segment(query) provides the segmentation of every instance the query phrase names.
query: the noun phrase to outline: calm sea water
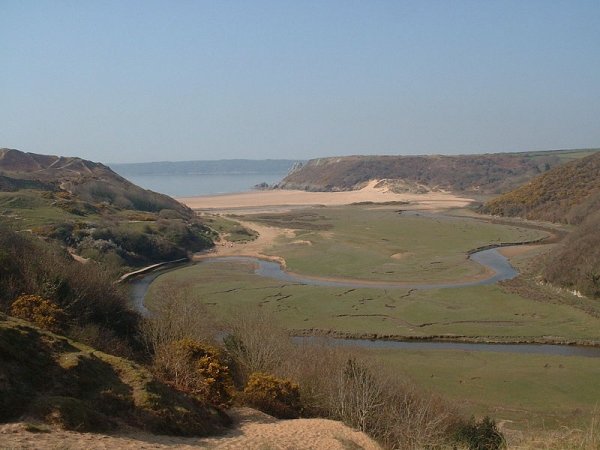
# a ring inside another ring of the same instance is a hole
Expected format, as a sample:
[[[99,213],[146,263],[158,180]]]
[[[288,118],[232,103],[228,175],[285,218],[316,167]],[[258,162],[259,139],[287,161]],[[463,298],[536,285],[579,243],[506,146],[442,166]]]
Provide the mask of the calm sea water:
[[[213,174],[191,175],[124,175],[128,180],[141,187],[169,195],[175,197],[183,197],[242,192],[252,190],[254,186],[260,183],[265,182],[269,184],[273,184],[278,182],[285,177],[286,173],[274,173],[272,174]]]

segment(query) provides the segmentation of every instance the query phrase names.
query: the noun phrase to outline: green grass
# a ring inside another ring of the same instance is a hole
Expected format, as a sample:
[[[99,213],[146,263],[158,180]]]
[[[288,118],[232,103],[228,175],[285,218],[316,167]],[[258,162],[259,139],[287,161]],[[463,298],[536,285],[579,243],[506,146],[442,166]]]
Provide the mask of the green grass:
[[[258,233],[241,225],[239,222],[219,215],[205,214],[201,216],[202,223],[203,223],[211,228],[231,242],[245,242],[254,240],[258,237]]]
[[[496,285],[431,290],[385,289],[359,289],[307,286],[263,278],[253,274],[253,264],[221,261],[190,266],[163,274],[152,284],[145,301],[151,310],[160,300],[157,289],[164,283],[171,283],[195,301],[205,302],[218,318],[226,319],[229,314],[244,305],[253,305],[274,313],[279,325],[293,330],[304,329],[332,330],[341,333],[422,337],[440,335],[503,340],[600,340],[600,319],[579,309],[577,302],[535,301]],[[270,249],[270,254],[283,256],[291,270],[311,274],[391,280],[444,280],[477,274],[479,270],[464,259],[466,250],[493,242],[536,239],[540,232],[460,218],[420,217],[398,215],[394,210],[354,206],[255,216],[251,219],[274,226],[289,227],[292,223],[297,230],[294,238],[283,238]],[[597,380],[600,373],[600,360],[594,358],[456,351],[364,350],[360,353],[381,360],[395,374],[409,377],[422,387],[441,394],[463,409],[465,414],[490,415],[497,420],[509,420],[508,428],[524,430],[556,429],[559,425],[578,426],[587,423],[600,398]],[[516,256],[512,262],[520,268],[527,268],[532,261],[527,256]],[[391,260],[390,255],[399,252],[414,253],[403,259]],[[310,241],[311,245],[293,241]]]
[[[284,258],[289,271],[318,276],[348,277],[377,280],[414,282],[449,281],[482,274],[482,267],[466,258],[467,252],[472,249],[494,243],[527,241],[545,236],[543,232],[523,228],[479,222],[462,218],[417,216],[400,214],[393,209],[356,207],[326,208],[320,209],[318,214],[305,212],[249,216],[249,220],[288,227],[300,227],[293,237],[281,237],[267,252]]]
[[[49,225],[65,221],[81,219],[81,217],[70,213],[61,208],[52,205],[52,200],[43,197],[39,191],[22,190],[17,192],[0,192],[0,205],[1,221],[13,224],[20,229],[28,229],[40,226]]]
[[[498,421],[509,420],[515,422],[507,425],[512,429],[545,428],[552,429],[558,426],[579,426],[587,423],[590,416],[600,405],[600,385],[597,381],[600,374],[600,359],[586,357],[456,351],[369,350],[361,353],[385,363],[388,368],[399,376],[405,375],[424,388],[443,395],[469,414],[490,415]]]
[[[277,315],[281,325],[290,329],[303,329],[314,328],[349,333],[409,336],[456,335],[475,337],[540,338],[547,336],[568,339],[592,340],[599,338],[600,320],[570,306],[531,301],[517,295],[504,292],[500,287],[494,285],[463,288],[410,291],[406,289],[357,289],[305,286],[263,278],[253,274],[253,265],[233,262],[215,262],[186,267],[163,274],[152,284],[146,298],[146,304],[150,309],[161,300],[157,293],[161,284],[169,283],[187,292],[196,301],[202,301],[211,306],[217,316],[224,318],[241,305],[257,305]]]

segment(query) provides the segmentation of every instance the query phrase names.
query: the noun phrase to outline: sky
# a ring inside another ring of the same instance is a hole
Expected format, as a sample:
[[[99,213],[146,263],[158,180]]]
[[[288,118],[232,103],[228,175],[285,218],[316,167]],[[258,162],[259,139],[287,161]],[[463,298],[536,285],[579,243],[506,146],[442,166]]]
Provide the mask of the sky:
[[[107,163],[242,158],[280,158],[299,159],[352,154],[452,154],[600,147],[600,4],[599,0],[434,1],[334,0],[88,1],[0,0],[0,146],[32,152],[76,156]]]

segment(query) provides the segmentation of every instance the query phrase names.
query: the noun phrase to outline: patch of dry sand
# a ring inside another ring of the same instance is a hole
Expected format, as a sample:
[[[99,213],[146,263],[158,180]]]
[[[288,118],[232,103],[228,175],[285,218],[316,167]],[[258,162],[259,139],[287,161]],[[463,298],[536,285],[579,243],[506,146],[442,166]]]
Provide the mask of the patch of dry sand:
[[[380,446],[363,433],[354,430],[337,421],[317,419],[277,420],[267,415],[248,408],[241,408],[232,412],[237,424],[228,433],[220,437],[202,438],[188,438],[153,435],[148,433],[136,432],[114,435],[106,435],[56,430],[49,433],[34,433],[26,431],[25,424],[21,423],[0,425],[0,447],[14,449],[130,449],[207,449],[230,450],[307,450],[311,449],[336,450],[354,449],[381,450]]]
[[[463,207],[467,206],[473,200],[445,192],[431,192],[423,194],[399,193],[390,192],[385,188],[376,188],[378,180],[372,180],[361,190],[338,192],[311,192],[296,190],[279,190],[257,191],[233,194],[177,198],[178,200],[193,209],[202,210],[231,210],[247,208],[262,208],[282,206],[303,206],[318,205],[331,206],[362,202],[380,202],[399,201],[417,203],[419,209],[433,210],[437,209]]]
[[[195,254],[193,260],[199,260],[213,257],[228,256],[244,256],[255,257],[278,262],[285,268],[285,260],[279,256],[266,255],[263,251],[273,245],[277,237],[281,236],[290,237],[296,236],[294,230],[276,227],[269,227],[258,223],[241,221],[236,219],[242,226],[252,229],[258,232],[258,237],[254,240],[241,243],[228,241],[224,239],[216,244],[212,251]]]

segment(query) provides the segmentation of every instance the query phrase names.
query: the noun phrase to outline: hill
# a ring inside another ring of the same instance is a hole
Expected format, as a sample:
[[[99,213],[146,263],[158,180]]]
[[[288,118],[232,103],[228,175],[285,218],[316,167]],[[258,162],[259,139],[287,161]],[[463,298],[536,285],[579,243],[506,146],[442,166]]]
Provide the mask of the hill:
[[[28,231],[43,237],[58,240],[83,257],[101,260],[115,266],[138,266],[154,262],[184,258],[189,251],[199,251],[212,246],[213,232],[198,221],[192,210],[168,196],[140,188],[119,175],[103,164],[72,157],[64,157],[27,153],[12,149],[0,149],[0,221],[19,231]]]
[[[579,158],[593,152],[592,150],[560,150],[560,151],[447,156],[355,156],[313,159],[290,173],[277,187],[285,189],[298,189],[316,191],[339,191],[359,189],[371,180],[380,180],[392,190],[396,192],[424,192],[432,190],[446,190],[458,192],[497,193],[503,192],[519,185],[537,175],[572,158]]]
[[[36,327],[29,323],[0,313],[0,410],[0,423],[16,420],[25,417],[30,420],[47,422],[62,428],[80,431],[107,431],[124,424],[162,434],[189,435],[208,435],[223,430],[228,423],[228,417],[216,409],[171,388],[158,380],[146,369],[131,361],[104,353],[77,342]]]
[[[517,216],[529,219],[549,221],[576,225],[573,231],[544,260],[542,275],[545,280],[592,297],[600,297],[600,153],[596,153],[579,160],[572,161],[555,168],[512,191],[493,199],[483,206],[482,212],[503,216]]]
[[[12,149],[0,149],[0,189],[7,191],[29,188],[39,189],[56,192],[64,191],[75,195],[81,200],[89,202],[103,202],[119,208],[151,212],[159,212],[165,209],[171,209],[187,217],[192,215],[191,211],[183,205],[168,196],[143,189],[133,184],[113,171],[108,166],[74,157],[65,157],[27,153]]]
[[[484,206],[483,211],[490,214],[504,216],[518,216],[530,219],[575,224],[579,224],[593,212],[600,210],[600,152],[555,168],[514,190],[492,200]]]

